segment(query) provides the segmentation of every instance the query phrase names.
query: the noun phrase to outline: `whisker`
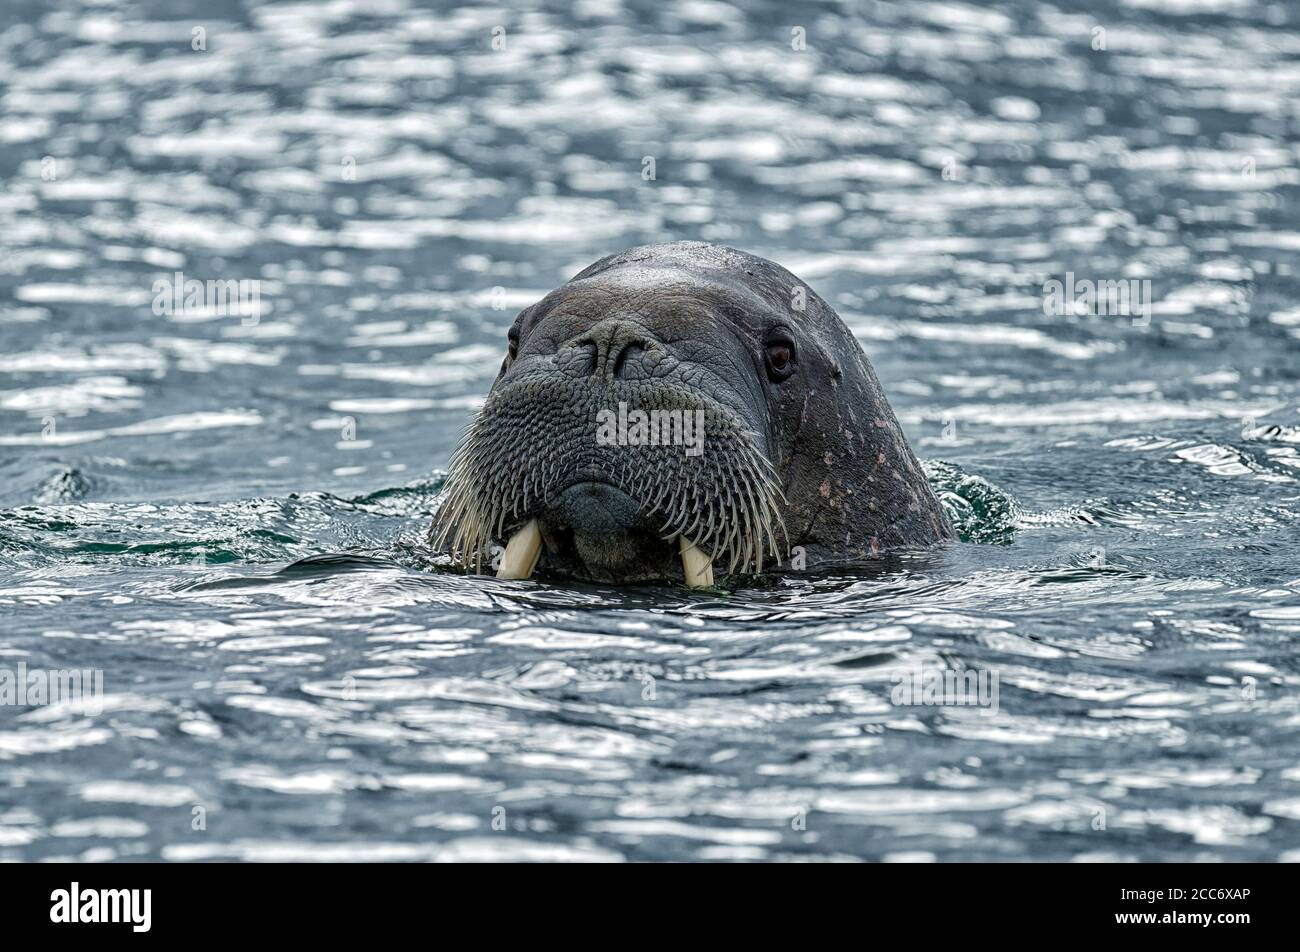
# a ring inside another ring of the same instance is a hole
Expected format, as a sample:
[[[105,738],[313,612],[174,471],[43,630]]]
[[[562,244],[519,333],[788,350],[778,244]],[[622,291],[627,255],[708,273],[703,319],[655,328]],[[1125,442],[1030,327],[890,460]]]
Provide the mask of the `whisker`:
[[[657,518],[665,542],[684,534],[714,560],[727,565],[727,572],[761,572],[770,552],[779,564],[783,557],[776,535],[786,536],[781,511],[785,498],[770,459],[760,450],[746,424],[729,411],[711,405],[707,455],[692,457],[669,455],[676,447],[664,446],[649,450],[598,450],[571,435],[563,439],[538,427],[520,426],[527,412],[506,404],[504,399],[489,403],[465,431],[450,460],[442,500],[429,531],[430,543],[448,552],[454,562],[469,571],[479,571],[493,543],[504,543],[507,530],[519,521],[536,515],[547,500],[560,491],[576,471],[594,471],[631,497],[642,501],[644,516]]]

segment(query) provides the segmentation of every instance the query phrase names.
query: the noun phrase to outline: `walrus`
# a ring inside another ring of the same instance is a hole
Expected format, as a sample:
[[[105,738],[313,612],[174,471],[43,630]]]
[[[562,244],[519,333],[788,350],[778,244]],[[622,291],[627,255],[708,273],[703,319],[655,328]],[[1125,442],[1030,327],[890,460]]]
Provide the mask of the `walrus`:
[[[929,545],[953,538],[953,528],[906,440],[864,351],[832,307],[784,267],[742,251],[702,242],[684,241],[638,247],[603,258],[519,313],[508,332],[508,351],[482,408],[453,454],[429,541],[472,572],[492,568],[500,578],[525,579],[537,572],[607,583],[666,581],[712,587],[715,562],[732,574],[762,573],[771,564],[806,566],[868,559],[891,547]]]

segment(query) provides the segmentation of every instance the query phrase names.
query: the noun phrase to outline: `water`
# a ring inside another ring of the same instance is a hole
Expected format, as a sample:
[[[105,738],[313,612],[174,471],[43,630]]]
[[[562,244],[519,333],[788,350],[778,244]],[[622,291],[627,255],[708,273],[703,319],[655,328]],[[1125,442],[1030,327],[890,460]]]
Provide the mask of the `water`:
[[[1006,859],[1267,860],[1300,858],[1300,394],[1298,260],[1300,21],[1288,5],[1223,0],[1090,3],[1086,14],[1035,3],[745,4],[700,0],[523,4],[514,14],[382,0],[309,4],[8,2],[0,23],[0,666],[103,671],[103,713],[68,706],[0,707],[0,859]],[[625,246],[680,237],[725,242],[777,260],[819,289],[860,336],[916,449],[963,531],[951,549],[892,554],[850,575],[792,574],[719,592],[502,582],[442,572],[420,544],[451,448],[493,379],[512,314],[596,258]],[[1044,314],[1043,282],[1076,278],[1151,280],[1151,320]],[[154,313],[155,280],[261,279],[260,319],[198,311]],[[893,704],[904,678],[935,668],[997,675],[997,708]]]

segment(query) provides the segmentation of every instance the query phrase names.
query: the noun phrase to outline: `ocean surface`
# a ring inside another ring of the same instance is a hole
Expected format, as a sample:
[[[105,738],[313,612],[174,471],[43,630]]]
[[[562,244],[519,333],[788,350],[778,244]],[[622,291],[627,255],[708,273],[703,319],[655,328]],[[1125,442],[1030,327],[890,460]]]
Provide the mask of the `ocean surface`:
[[[98,703],[0,704],[0,860],[1300,860],[1300,9],[1250,0],[830,3],[592,0],[468,7],[389,0],[312,3],[8,0],[0,8],[0,672],[79,670],[103,678]],[[495,377],[513,314],[602,255],[637,244],[686,237],[728,244],[777,260],[820,291],[858,335],[963,539],[947,549],[892,553],[849,573],[792,572],[709,591],[499,581],[447,572],[422,544],[451,450]],[[1046,306],[1045,282],[1136,281],[1128,311]],[[991,703],[908,703],[899,690],[944,670],[997,688]],[[241,312],[175,296],[188,280],[250,282]]]

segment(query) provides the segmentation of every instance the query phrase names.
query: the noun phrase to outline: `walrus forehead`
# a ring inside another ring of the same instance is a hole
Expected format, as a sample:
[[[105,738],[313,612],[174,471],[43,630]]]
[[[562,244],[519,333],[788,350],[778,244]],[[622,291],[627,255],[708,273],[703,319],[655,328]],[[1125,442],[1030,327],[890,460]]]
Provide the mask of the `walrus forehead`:
[[[523,335],[542,322],[562,321],[577,328],[615,316],[636,321],[651,331],[679,332],[685,329],[697,334],[715,326],[729,325],[751,337],[758,334],[769,324],[786,316],[771,301],[746,284],[716,275],[701,275],[679,267],[630,264],[562,285],[532,308],[520,330]]]

